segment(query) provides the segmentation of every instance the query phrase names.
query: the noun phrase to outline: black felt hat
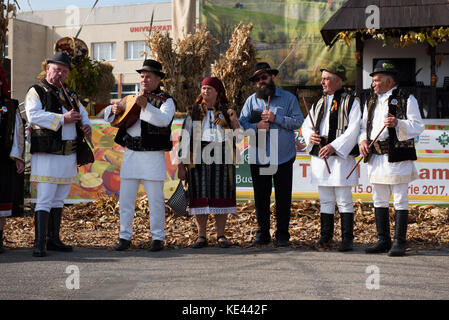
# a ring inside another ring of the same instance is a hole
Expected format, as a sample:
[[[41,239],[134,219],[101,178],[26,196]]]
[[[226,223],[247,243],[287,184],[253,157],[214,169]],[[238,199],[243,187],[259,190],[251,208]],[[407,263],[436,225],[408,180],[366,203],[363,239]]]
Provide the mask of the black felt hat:
[[[370,75],[372,78],[375,74],[382,73],[386,74],[397,75],[398,74],[398,70],[397,70],[395,65],[394,64],[391,60],[379,60],[376,64],[374,69],[373,71]]]
[[[249,79],[249,81],[254,82],[259,75],[263,73],[267,73],[272,74],[276,76],[279,72],[280,71],[276,69],[272,69],[268,63],[264,62],[260,62],[255,65],[253,74]]]
[[[165,73],[162,72],[162,64],[157,61],[150,59],[148,59],[143,62],[143,66],[141,69],[137,70],[135,70],[139,73],[143,72],[141,71],[146,71],[155,73],[156,74],[162,79],[165,77]]]
[[[65,66],[71,69],[71,59],[69,55],[68,55],[64,52],[60,51],[55,53],[52,58],[46,60],[47,64],[52,63],[60,64]]]

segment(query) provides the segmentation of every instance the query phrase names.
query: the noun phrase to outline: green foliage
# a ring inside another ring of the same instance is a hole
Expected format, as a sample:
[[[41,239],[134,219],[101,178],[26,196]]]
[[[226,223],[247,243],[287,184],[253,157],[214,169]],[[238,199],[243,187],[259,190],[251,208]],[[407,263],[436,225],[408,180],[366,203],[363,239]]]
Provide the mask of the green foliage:
[[[97,94],[99,86],[99,81],[101,76],[100,69],[100,61],[93,61],[87,56],[79,55],[72,59],[72,69],[66,81],[67,85],[71,88],[78,93],[81,99],[88,99],[91,101],[93,97]]]

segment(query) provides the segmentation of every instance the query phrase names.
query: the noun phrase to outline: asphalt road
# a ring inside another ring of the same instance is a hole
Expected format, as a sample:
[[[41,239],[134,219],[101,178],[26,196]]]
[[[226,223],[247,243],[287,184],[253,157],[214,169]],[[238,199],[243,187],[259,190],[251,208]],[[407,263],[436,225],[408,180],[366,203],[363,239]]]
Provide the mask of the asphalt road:
[[[77,248],[71,253],[50,252],[46,258],[33,258],[30,249],[10,249],[0,256],[0,300],[23,299],[101,300],[106,299],[214,300],[386,300],[408,299],[431,300],[449,300],[449,251],[433,251],[415,252],[403,257],[389,257],[385,254],[377,255],[367,255],[360,246],[350,253],[341,253],[332,251],[320,252],[309,250],[286,248],[277,248],[269,246],[257,248],[235,248],[223,249],[216,247],[197,249],[167,249],[155,253],[144,250],[132,250],[124,252],[117,252],[107,248]]]

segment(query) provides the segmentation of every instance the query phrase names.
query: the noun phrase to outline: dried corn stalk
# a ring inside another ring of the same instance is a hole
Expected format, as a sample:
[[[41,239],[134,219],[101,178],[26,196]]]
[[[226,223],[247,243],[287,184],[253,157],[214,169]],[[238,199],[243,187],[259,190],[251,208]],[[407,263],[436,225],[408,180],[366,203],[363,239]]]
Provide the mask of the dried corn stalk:
[[[230,41],[230,46],[225,54],[220,54],[220,59],[216,63],[212,65],[212,75],[221,79],[225,87],[227,96],[230,102],[229,106],[240,111],[247,97],[253,93],[254,89],[248,79],[252,75],[254,66],[256,62],[256,51],[251,41],[250,34],[253,27],[253,24],[245,25],[241,22],[235,29]]]
[[[163,70],[166,75],[163,81],[164,90],[168,93],[175,99],[177,107],[177,111],[184,112],[187,108],[193,104],[196,98],[200,93],[201,82],[206,72],[210,66],[212,47],[218,43],[218,42],[204,26],[193,34],[184,34],[184,39],[178,39],[175,44],[167,31],[163,33],[159,31],[153,32],[146,42],[151,51],[152,58],[159,61],[163,66]]]
[[[6,42],[6,36],[8,29],[9,19],[14,18],[16,15],[17,7],[21,8],[16,0],[13,0],[11,3],[9,0],[5,2],[4,0],[3,0],[1,1],[0,2],[0,57],[4,57],[4,54]]]

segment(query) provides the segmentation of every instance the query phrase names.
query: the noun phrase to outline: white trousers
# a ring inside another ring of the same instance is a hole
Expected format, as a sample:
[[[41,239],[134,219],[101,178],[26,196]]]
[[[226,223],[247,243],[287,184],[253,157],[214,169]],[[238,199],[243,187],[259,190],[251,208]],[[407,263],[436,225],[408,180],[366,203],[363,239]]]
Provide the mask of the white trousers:
[[[393,202],[395,210],[408,210],[408,183],[403,183],[401,184],[373,184],[373,197],[374,207],[381,208],[389,208],[389,199],[393,193]]]
[[[67,197],[70,191],[71,185],[69,184],[63,184],[41,183],[37,183],[37,201],[35,211],[43,211],[50,212],[51,208],[64,208],[64,201]]]
[[[353,203],[352,196],[351,186],[332,187],[322,186],[318,186],[319,197],[321,206],[321,212],[328,214],[335,214],[335,204],[336,202],[340,213],[353,213],[354,209]]]
[[[152,240],[165,240],[165,207],[163,187],[164,185],[164,181],[156,181],[133,179],[122,179],[121,181],[119,202],[120,208],[120,239],[131,240],[133,232],[133,220],[135,209],[135,205],[139,184],[142,182],[149,201],[150,229],[152,237]]]

